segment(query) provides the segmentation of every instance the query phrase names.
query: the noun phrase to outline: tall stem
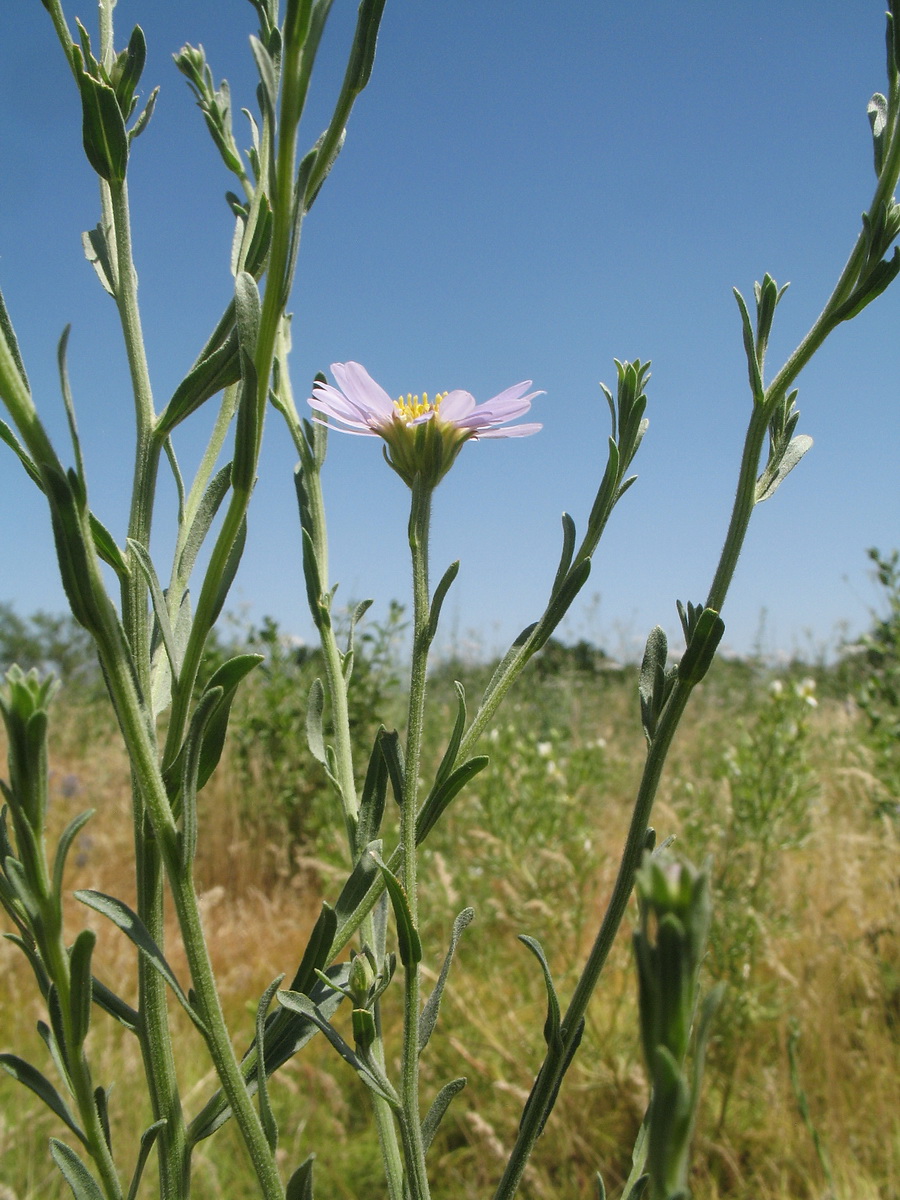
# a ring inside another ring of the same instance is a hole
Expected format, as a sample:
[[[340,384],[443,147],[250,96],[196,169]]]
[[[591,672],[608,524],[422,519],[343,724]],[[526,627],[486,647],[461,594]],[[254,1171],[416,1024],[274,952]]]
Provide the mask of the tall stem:
[[[413,643],[405,763],[405,793],[401,810],[400,846],[401,850],[401,877],[414,928],[418,926],[416,821],[429,644],[430,603],[428,577],[428,540],[433,487],[416,475],[412,488],[409,536],[412,565],[413,604]],[[420,982],[417,962],[412,962],[405,967],[405,999],[401,1094],[403,1109],[402,1134],[407,1153],[411,1191],[415,1200],[424,1200],[430,1195],[422,1145],[418,1085]]]

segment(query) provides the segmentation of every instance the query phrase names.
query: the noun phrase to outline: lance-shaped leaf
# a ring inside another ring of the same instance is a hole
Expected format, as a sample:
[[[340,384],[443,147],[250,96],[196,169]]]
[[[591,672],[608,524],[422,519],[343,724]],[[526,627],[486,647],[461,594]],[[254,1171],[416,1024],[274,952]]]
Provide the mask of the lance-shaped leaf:
[[[87,1146],[87,1138],[77,1124],[63,1099],[49,1080],[39,1071],[24,1060],[11,1053],[1,1053],[0,1058],[0,1066],[15,1079],[28,1088],[41,1099],[68,1128]]]
[[[76,1152],[67,1145],[55,1138],[50,1138],[51,1155],[70,1187],[76,1200],[106,1200],[101,1187],[90,1173]]]
[[[102,225],[97,225],[95,228],[82,234],[82,245],[86,259],[94,269],[103,288],[110,295],[115,297],[115,284],[116,274],[110,257],[108,242],[105,231]]]
[[[704,608],[697,618],[686,649],[677,669],[677,676],[686,683],[693,684],[699,683],[708,671],[725,630],[724,622],[716,610]]]
[[[211,527],[213,521],[230,486],[231,470],[230,464],[226,464],[214,475],[206,489],[190,525],[178,562],[177,576],[182,582],[186,582],[190,577],[198,553]]]
[[[139,1151],[126,1200],[136,1200],[140,1181],[147,1161],[158,1136],[167,1123],[165,1118],[157,1121],[147,1128],[141,1136]]]
[[[64,869],[67,856],[73,842],[77,835],[93,815],[94,810],[86,810],[74,818],[66,827],[59,839],[55,853],[52,880],[52,894],[61,896]]]
[[[896,247],[890,259],[881,260],[867,273],[845,303],[838,307],[834,315],[835,323],[852,319],[856,316],[870,303],[885,291],[900,272],[900,247]]]
[[[378,837],[385,807],[388,773],[382,746],[384,738],[390,736],[382,725],[377,732],[369,761],[360,799],[357,832],[357,841],[360,846],[366,846]]]
[[[567,576],[572,560],[576,539],[576,529],[574,521],[568,513],[564,512],[562,516],[563,536],[563,544],[560,559],[551,594],[555,594]]]
[[[444,1085],[435,1098],[422,1122],[422,1134],[423,1150],[427,1151],[442,1120],[451,1102],[465,1088],[467,1081],[465,1077],[459,1077]]]
[[[458,574],[460,566],[459,561],[455,561],[447,569],[435,589],[431,603],[425,637],[429,645],[435,637],[444,600],[448,591]]]
[[[421,844],[454,798],[473,777],[487,766],[490,760],[488,756],[482,755],[473,757],[462,764],[440,783],[436,782],[417,815],[416,826],[416,844]]]
[[[136,539],[128,538],[126,544],[147,584],[156,621],[169,662],[173,677],[177,680],[181,665],[176,646],[166,599],[148,550]]]
[[[11,365],[15,371],[22,389],[25,393],[30,393],[30,387],[14,329],[1,291],[0,292],[0,339],[8,352]]]
[[[292,1175],[286,1187],[285,1200],[314,1200],[313,1189],[313,1170],[315,1155],[310,1155]]]
[[[129,1005],[98,979],[94,977],[92,981],[92,996],[95,1003],[132,1033],[137,1033],[140,1025],[140,1016],[136,1010]]]
[[[422,1052],[430,1039],[438,1018],[441,1001],[455,951],[464,930],[475,917],[475,909],[468,907],[459,913],[453,925],[449,947],[436,984],[420,1015],[419,1022],[419,1051]]]
[[[765,398],[765,392],[758,358],[753,326],[748,309],[743,297],[736,287],[732,289],[739,308],[741,317],[744,347],[748,365],[749,380],[755,405],[763,405]]]
[[[73,1049],[77,1050],[83,1043],[89,1030],[92,998],[91,958],[96,941],[96,934],[91,929],[84,929],[78,935],[70,951],[70,983],[71,1015]]]
[[[324,736],[324,717],[325,695],[324,687],[321,680],[316,678],[311,685],[307,705],[306,730],[308,746],[314,758],[323,765],[327,762],[326,746]]]
[[[159,420],[158,427],[160,435],[168,434],[206,401],[241,378],[239,344],[232,302],[216,332],[220,334],[220,340],[212,344],[208,343],[201,355],[181,384],[177,387]]]
[[[420,937],[413,921],[406,892],[398,878],[382,863],[378,864],[393,907],[397,929],[399,958],[404,967],[410,969],[422,960],[422,949]]]
[[[754,502],[760,503],[770,498],[788,475],[812,446],[814,440],[807,435],[799,435],[791,440],[783,453],[776,461],[769,464],[759,478],[756,487]]]
[[[219,583],[209,622],[210,628],[214,625],[219,616],[229,592],[241,560],[246,540],[247,524],[245,517],[241,522],[239,530],[230,550]]]
[[[104,915],[120,928],[167,983],[193,1022],[203,1035],[207,1033],[204,1023],[184,992],[167,960],[138,915],[125,903],[111,896],[92,890],[80,890],[75,893],[76,898],[90,908]]]
[[[659,717],[670,690],[673,678],[666,673],[666,664],[668,647],[665,633],[660,626],[655,626],[648,637],[642,662],[639,680],[639,693],[643,728],[648,739],[652,739],[655,734]]]
[[[591,558],[583,558],[570,570],[563,583],[552,597],[545,612],[536,626],[530,645],[529,657],[541,649],[566,614],[572,603],[586,582],[591,570]]]
[[[560,1014],[560,1007],[551,971],[541,944],[536,939],[523,935],[519,935],[519,939],[536,957],[541,967],[544,978],[548,1004],[547,1014],[543,1031],[544,1038],[551,1052],[557,1051],[561,1047],[560,1030],[561,1019]]]
[[[307,1044],[318,1031],[317,1024],[298,1013],[279,1008],[266,1019],[264,1038],[264,1057],[266,1074],[269,1078],[275,1071]],[[208,1137],[222,1126],[233,1115],[225,1094],[220,1089],[210,1099],[190,1124],[187,1141],[192,1145]],[[330,1018],[341,1004],[349,973],[349,964],[341,964],[327,969],[326,976],[330,985],[317,981],[310,991],[310,997],[324,1018]],[[254,1096],[258,1085],[256,1039],[243,1057],[241,1068],[247,1093]]]
[[[381,742],[383,755],[392,787],[393,794],[398,807],[402,809],[405,795],[405,769],[399,735],[393,731],[384,735]]]
[[[389,1103],[395,1109],[399,1107],[399,1100],[386,1080],[379,1079],[334,1028],[309,997],[303,994],[289,991],[280,991],[277,995],[280,1003],[285,1007],[306,1017],[315,1024],[342,1058],[352,1067],[369,1089]]]
[[[369,894],[378,877],[379,871],[378,861],[381,855],[382,845],[380,839],[368,845],[360,854],[354,867],[335,904],[335,914],[338,922],[333,941],[338,944],[343,944],[345,930],[354,923],[358,910],[364,905]]]
[[[452,733],[436,774],[434,783],[435,787],[444,782],[455,766],[459,748],[465,728],[467,712],[464,686],[459,681],[455,681],[454,686],[457,696],[457,712]]]
[[[257,1007],[255,1044],[257,1049],[257,1089],[260,1117],[268,1145],[274,1155],[278,1139],[278,1129],[271,1107],[268,1091],[265,1055],[265,1026],[267,1013],[273,997],[285,976],[279,975],[269,986],[263,994]]]

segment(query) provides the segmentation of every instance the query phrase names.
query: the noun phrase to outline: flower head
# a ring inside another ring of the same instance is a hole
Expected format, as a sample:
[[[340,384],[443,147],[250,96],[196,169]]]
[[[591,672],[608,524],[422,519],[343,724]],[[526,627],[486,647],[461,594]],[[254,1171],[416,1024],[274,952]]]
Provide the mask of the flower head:
[[[448,471],[466,440],[526,436],[539,431],[541,424],[524,424],[507,428],[500,427],[529,411],[531,399],[542,392],[526,393],[532,381],[519,383],[480,405],[469,392],[461,390],[439,393],[431,400],[426,392],[421,396],[409,394],[395,401],[374,381],[359,363],[333,363],[332,370],[338,387],[323,382],[315,385],[309,404],[320,416],[316,419],[331,429],[362,436],[379,436],[386,442],[384,453],[389,464],[411,487],[417,475],[433,488]]]

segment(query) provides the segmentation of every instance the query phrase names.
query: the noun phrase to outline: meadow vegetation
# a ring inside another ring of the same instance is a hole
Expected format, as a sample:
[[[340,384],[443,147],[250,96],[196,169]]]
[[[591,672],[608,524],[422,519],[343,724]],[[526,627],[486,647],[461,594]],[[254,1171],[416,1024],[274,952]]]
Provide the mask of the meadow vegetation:
[[[772,667],[753,659],[716,661],[682,724],[655,809],[658,838],[673,836],[694,862],[712,857],[714,915],[703,985],[728,984],[709,1048],[692,1177],[695,1198],[890,1200],[900,1196],[900,895],[896,758],[896,692],[900,620],[896,556],[875,559],[888,603],[859,649],[833,665]],[[425,1088],[462,1074],[469,1079],[432,1146],[433,1194],[442,1200],[489,1193],[500,1174],[541,1050],[544,984],[518,934],[536,936],[547,950],[561,996],[572,988],[564,966],[582,959],[611,888],[643,758],[636,667],[614,664],[593,646],[550,643],[532,666],[543,686],[521,688],[483,743],[492,763],[458,798],[423,848],[422,872],[430,878],[420,917],[425,945],[447,945],[451,916],[470,903],[477,916],[457,955],[442,1009],[443,1036],[423,1064]],[[223,764],[200,796],[199,879],[207,931],[229,1022],[250,1042],[254,997],[279,973],[293,973],[323,899],[332,900],[347,872],[330,791],[305,739],[306,696],[318,667],[315,654],[286,640],[269,620],[239,636],[265,658],[239,695]],[[524,1178],[523,1195],[539,1200],[593,1197],[598,1167],[613,1194],[628,1176],[630,1151],[648,1099],[636,1015],[636,984],[629,938],[624,932],[590,1010],[585,1040]],[[70,661],[52,660],[67,676],[51,728],[51,823],[59,830],[84,807],[96,810],[70,855],[65,890],[92,887],[133,902],[129,769],[98,681],[73,639]],[[365,1091],[320,1037],[274,1077],[272,1098],[283,1133],[279,1154],[293,1161],[316,1149],[318,1190],[330,1197],[383,1196],[379,1151]],[[47,1139],[61,1132],[53,1115],[11,1078],[0,1078],[0,1196],[5,1200],[57,1200],[68,1188],[46,1153]],[[390,728],[403,722],[397,658],[405,614],[396,606],[359,639],[352,727],[361,747],[371,744],[373,713]],[[36,1022],[44,1014],[26,963],[15,945],[0,943],[0,1041],[42,1061]],[[254,1196],[236,1134],[227,1128],[195,1150],[194,1195],[200,1200]],[[112,1022],[98,1017],[90,1034],[92,1055],[102,1075],[124,1081],[140,1071],[140,1050]],[[122,991],[134,977],[133,946],[108,923],[76,906],[98,934],[95,973]],[[476,695],[491,666],[446,661],[431,672],[428,703],[447,714],[430,727],[452,724],[457,678]],[[178,1067],[189,1111],[201,1107],[213,1084],[199,1040],[184,1018]],[[46,666],[46,619],[17,625],[6,608],[0,611],[0,650],[15,648],[24,665]],[[116,1103],[112,1139],[136,1137],[149,1119],[136,1103]],[[166,941],[176,973],[187,974],[171,913]],[[386,994],[385,1025],[402,1021],[399,1001]],[[426,748],[424,763],[440,758],[436,745]],[[432,981],[441,964],[423,963]]]

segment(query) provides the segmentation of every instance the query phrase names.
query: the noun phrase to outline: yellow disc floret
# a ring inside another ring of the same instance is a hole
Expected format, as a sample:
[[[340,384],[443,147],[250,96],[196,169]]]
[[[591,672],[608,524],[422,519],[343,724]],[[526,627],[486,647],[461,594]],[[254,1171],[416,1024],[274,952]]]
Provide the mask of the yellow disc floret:
[[[398,417],[402,420],[409,422],[422,417],[429,413],[438,413],[441,402],[448,393],[436,393],[433,403],[429,400],[428,393],[423,393],[420,401],[419,395],[407,394],[405,400],[402,395],[394,404]]]

